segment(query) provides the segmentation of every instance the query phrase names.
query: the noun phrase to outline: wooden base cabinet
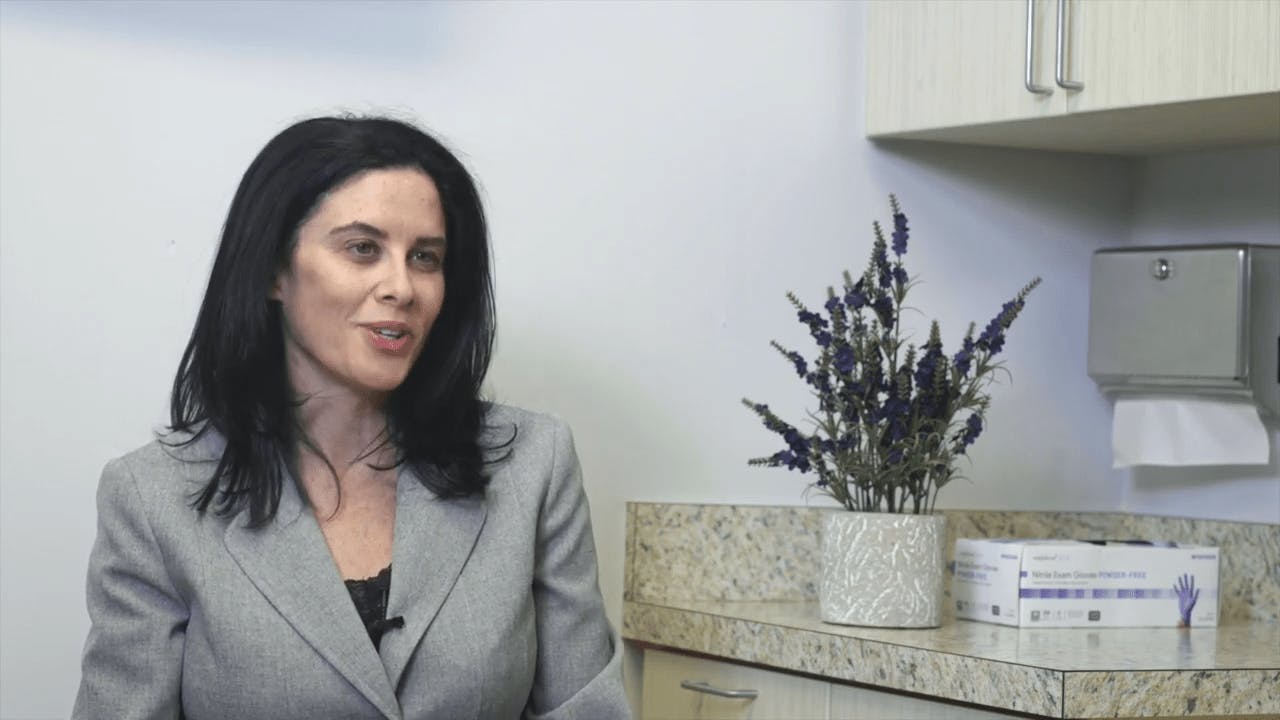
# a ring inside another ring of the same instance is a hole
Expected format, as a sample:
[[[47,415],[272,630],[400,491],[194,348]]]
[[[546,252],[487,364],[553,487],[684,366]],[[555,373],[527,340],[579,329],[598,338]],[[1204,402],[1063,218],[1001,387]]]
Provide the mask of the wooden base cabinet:
[[[660,651],[645,650],[643,670],[642,716],[644,720],[762,720],[766,719],[827,720],[829,683],[746,666]],[[714,691],[730,692],[755,691],[755,697],[723,697]],[[689,684],[703,689],[688,689]]]
[[[938,701],[844,685],[732,663],[649,649],[644,654],[641,720],[990,720],[1016,716]]]

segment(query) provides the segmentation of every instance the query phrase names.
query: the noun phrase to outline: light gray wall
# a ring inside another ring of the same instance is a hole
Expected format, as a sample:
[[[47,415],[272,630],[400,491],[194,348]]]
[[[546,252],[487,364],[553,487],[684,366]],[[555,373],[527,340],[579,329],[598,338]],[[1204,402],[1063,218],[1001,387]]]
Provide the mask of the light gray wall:
[[[367,3],[78,5],[4,3],[0,15],[0,561],[0,717],[65,717],[78,679],[79,653],[88,624],[83,601],[85,560],[94,534],[93,492],[104,461],[147,441],[150,428],[163,421],[169,386],[199,301],[223,216],[240,175],[263,142],[289,122],[320,111],[389,111],[418,119],[458,148],[485,188],[495,247],[500,333],[489,389],[495,399],[561,414],[574,425],[593,509],[603,588],[615,623],[621,606],[623,509],[626,500],[800,504],[806,477],[745,467],[746,458],[775,451],[776,442],[737,401],[745,394],[798,418],[808,398],[787,365],[766,344],[771,337],[803,348],[805,338],[782,294],[792,288],[817,305],[842,268],[861,269],[871,242],[870,220],[888,221],[886,194],[897,192],[911,221],[910,269],[924,280],[913,296],[921,334],[935,316],[953,347],[970,319],[983,324],[1032,275],[1045,277],[1011,336],[1006,357],[1013,381],[996,388],[988,431],[974,449],[968,477],[941,495],[945,507],[1121,510],[1129,476],[1110,469],[1108,405],[1084,374],[1088,259],[1094,249],[1130,241],[1133,197],[1144,168],[1119,159],[924,145],[873,145],[862,136],[863,8],[860,4]],[[1195,490],[1176,491],[1170,503],[1187,515],[1201,510]]]

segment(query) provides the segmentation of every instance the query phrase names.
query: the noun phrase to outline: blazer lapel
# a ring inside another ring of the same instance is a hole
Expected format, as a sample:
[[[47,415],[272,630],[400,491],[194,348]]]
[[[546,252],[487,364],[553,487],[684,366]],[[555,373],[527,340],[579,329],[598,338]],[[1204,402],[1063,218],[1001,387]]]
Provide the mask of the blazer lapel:
[[[228,551],[257,588],[296,631],[364,696],[388,718],[399,719],[400,711],[393,687],[361,621],[312,512],[303,505],[291,475],[286,470],[278,513],[272,523],[260,529],[247,528],[248,512],[243,512],[230,524],[223,538]]]
[[[406,625],[399,630],[388,632],[382,639],[382,658],[392,687],[397,688],[410,660],[471,555],[485,521],[487,510],[483,498],[470,498],[442,500],[421,484],[415,473],[403,465],[397,477],[397,500],[390,593],[387,612],[388,617],[403,616]]]

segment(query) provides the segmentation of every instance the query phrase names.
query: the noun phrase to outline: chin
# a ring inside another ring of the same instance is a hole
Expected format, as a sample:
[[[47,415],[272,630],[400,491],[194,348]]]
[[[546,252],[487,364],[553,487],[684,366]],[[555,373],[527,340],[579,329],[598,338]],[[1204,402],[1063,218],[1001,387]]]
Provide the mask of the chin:
[[[370,388],[376,392],[389,393],[400,387],[403,384],[405,377],[399,377],[395,379],[382,382],[374,383]]]
[[[389,393],[401,386],[407,377],[407,373],[398,373],[394,374],[384,374],[362,378],[360,384],[367,390],[374,393]]]

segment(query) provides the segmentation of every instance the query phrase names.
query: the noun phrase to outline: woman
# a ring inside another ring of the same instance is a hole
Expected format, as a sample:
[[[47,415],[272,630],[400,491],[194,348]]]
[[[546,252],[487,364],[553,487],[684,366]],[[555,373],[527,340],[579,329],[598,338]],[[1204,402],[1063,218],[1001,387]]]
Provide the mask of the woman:
[[[411,126],[389,119],[320,118],[297,123],[272,139],[248,168],[232,203],[202,307],[173,386],[170,434],[107,465],[98,490],[99,530],[89,564],[88,605],[92,620],[73,718],[272,718],[629,718],[620,678],[620,646],[604,616],[586,501],[569,428],[548,416],[481,402],[478,395],[490,356],[494,326],[485,222],[476,188],[460,162],[444,146]]]

